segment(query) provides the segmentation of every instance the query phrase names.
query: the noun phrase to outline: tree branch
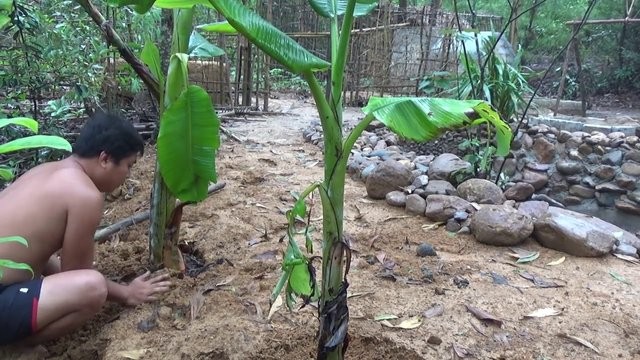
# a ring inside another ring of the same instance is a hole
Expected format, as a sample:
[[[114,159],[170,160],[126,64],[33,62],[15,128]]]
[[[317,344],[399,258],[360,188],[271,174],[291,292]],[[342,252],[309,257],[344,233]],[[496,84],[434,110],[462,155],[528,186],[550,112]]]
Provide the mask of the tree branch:
[[[75,0],[87,13],[103,32],[109,45],[114,46],[119,52],[124,60],[130,65],[152,93],[157,101],[160,97],[160,88],[158,80],[154,77],[145,64],[141,62],[115,31],[111,23],[107,21],[97,8],[88,0]]]
[[[140,212],[97,231],[94,236],[94,241],[102,241],[106,239],[110,236],[130,226],[140,223],[149,219],[150,215],[150,210],[145,210],[147,211]],[[210,185],[208,189],[208,194],[211,194],[221,190],[226,186],[225,182]],[[178,201],[176,205],[177,206],[181,205],[183,202]]]

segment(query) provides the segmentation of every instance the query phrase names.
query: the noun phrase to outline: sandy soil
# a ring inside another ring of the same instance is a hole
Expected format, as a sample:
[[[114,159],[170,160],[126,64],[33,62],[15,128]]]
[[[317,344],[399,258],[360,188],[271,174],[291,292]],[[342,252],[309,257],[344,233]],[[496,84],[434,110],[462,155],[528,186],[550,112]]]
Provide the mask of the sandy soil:
[[[546,249],[531,240],[521,246],[541,253],[534,263],[514,265],[508,249],[481,245],[470,236],[448,234],[444,229],[426,230],[421,227],[429,223],[422,217],[409,217],[401,210],[367,198],[363,183],[346,181],[345,229],[353,236],[355,255],[350,274],[350,343],[347,359],[451,359],[464,348],[477,359],[640,359],[638,268],[614,257],[584,260]],[[314,108],[309,103],[275,101],[276,109],[287,113],[225,124],[245,142],[225,141],[220,150],[218,162],[219,181],[226,182],[226,187],[202,203],[185,209],[181,238],[215,264],[195,278],[174,276],[175,288],[157,303],[131,308],[108,304],[103,313],[78,331],[46,346],[50,359],[280,359],[313,359],[315,350],[316,310],[313,306],[291,312],[282,307],[268,321],[269,294],[277,280],[284,243],[279,243],[286,221],[280,211],[294,204],[289,191],[299,191],[322,177],[322,151],[303,141],[301,131],[315,116]],[[147,222],[130,228],[97,248],[96,265],[109,278],[125,281],[145,271],[148,256],[146,230]],[[150,148],[132,175],[133,195],[128,201],[122,198],[108,204],[105,213],[106,224],[147,209],[155,154]],[[423,318],[421,326],[413,329],[390,328],[373,319],[379,315],[395,315],[400,319],[390,323],[421,315],[436,304],[444,308],[442,316]],[[539,288],[518,274],[524,270],[565,286],[556,288]],[[502,321],[502,327],[478,320],[465,305],[481,308]],[[382,254],[394,262],[395,281],[380,276],[384,267],[374,258]],[[423,241],[434,245],[439,256],[423,258],[416,256],[416,246]],[[534,310],[551,307],[562,314],[543,318],[522,318]],[[578,337],[592,343],[601,354],[568,338],[559,337],[561,333]],[[139,322],[158,317],[153,328],[141,332]],[[509,285],[495,284],[490,272],[504,275]],[[433,283],[422,281],[424,266],[434,272]],[[192,300],[203,304],[194,319],[190,318]],[[312,215],[315,226],[321,226],[319,204]],[[558,266],[544,265],[565,255],[567,259]],[[616,280],[610,272],[626,277],[630,285]],[[315,248],[320,249],[320,237],[315,233]],[[468,281],[468,286],[457,286],[461,277]],[[357,110],[350,110],[350,116],[357,116]]]

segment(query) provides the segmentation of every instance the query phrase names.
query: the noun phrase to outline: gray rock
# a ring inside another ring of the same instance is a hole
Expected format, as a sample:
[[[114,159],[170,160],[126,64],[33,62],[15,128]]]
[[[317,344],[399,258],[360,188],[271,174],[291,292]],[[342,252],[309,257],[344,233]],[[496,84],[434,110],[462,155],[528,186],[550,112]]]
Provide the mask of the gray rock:
[[[610,182],[606,183],[600,184],[595,187],[595,190],[599,192],[606,192],[613,193],[624,194],[627,192],[626,190],[621,188],[615,184]]]
[[[579,146],[578,147],[578,151],[580,154],[585,155],[585,156],[590,154],[593,152],[593,148],[589,145],[585,143],[584,143]]]
[[[460,230],[461,228],[461,224],[456,221],[456,220],[452,218],[448,220],[445,227],[446,231],[451,232],[456,232]]]
[[[582,183],[583,178],[582,175],[574,175],[566,177],[566,182],[571,185],[574,185]]]
[[[623,173],[632,176],[640,176],[640,164],[630,161],[628,161],[623,164],[622,163],[621,169]]]
[[[426,198],[427,195],[424,189],[420,188],[413,190],[413,194],[417,195],[423,198]]]
[[[430,179],[437,180],[451,180],[451,175],[456,172],[460,170],[466,169],[470,169],[471,165],[469,162],[462,160],[457,156],[449,153],[445,153],[440,155],[433,160],[429,166],[428,175]]]
[[[616,170],[614,167],[606,165],[602,165],[595,168],[593,174],[600,179],[601,179],[605,181],[609,181],[613,179],[614,178],[616,174]]]
[[[377,165],[374,163],[367,163],[367,164],[363,169],[361,172],[361,177],[364,181],[365,180],[373,173],[376,168]]]
[[[594,257],[606,255],[611,252],[616,241],[616,239],[611,231],[607,231],[606,228],[612,225],[595,217],[564,209],[554,207],[550,207],[546,215],[536,220],[534,224],[535,226],[534,235],[538,242],[545,247],[565,252],[571,255],[583,257]],[[603,223],[609,225],[603,227]]]
[[[620,187],[624,189],[632,191],[636,189],[637,185],[637,180],[634,178],[628,175],[624,174],[621,173],[616,176],[616,184]]]
[[[506,190],[504,193],[505,198],[509,200],[524,201],[530,197],[535,191],[534,186],[528,183],[522,182],[518,182],[513,186]]]
[[[466,221],[469,217],[469,213],[468,213],[465,211],[456,211],[453,216],[453,219],[459,222],[461,222]]]
[[[556,153],[554,144],[542,137],[541,137],[534,140],[533,147],[534,152],[537,159],[540,163],[548,164],[552,163]]]
[[[627,195],[629,199],[639,204],[640,204],[640,190],[635,190],[637,191],[631,192]]]
[[[528,169],[541,172],[545,172],[551,168],[551,165],[549,164],[543,164],[536,162],[527,162],[525,166]]]
[[[615,248],[613,252],[618,254],[635,257],[638,258],[638,250],[629,244],[622,243],[615,247]]]
[[[619,199],[615,201],[615,206],[617,209],[622,211],[628,213],[636,215],[640,215],[640,205],[630,200],[626,195],[622,195]]]
[[[576,150],[572,150],[570,151],[569,151],[568,155],[567,155],[570,160],[577,161],[583,161],[583,156]]]
[[[590,136],[585,139],[585,142],[591,145],[593,145],[608,146],[610,140],[604,133],[600,132],[593,132]]]
[[[501,189],[493,182],[483,179],[469,179],[460,184],[457,189],[458,196],[470,202],[474,202],[480,204],[502,204],[506,200]]]
[[[601,160],[601,156],[598,155],[594,153],[586,156],[586,162],[589,164],[596,165],[600,164]]]
[[[456,196],[457,192],[454,186],[447,181],[441,180],[430,180],[427,185],[424,192],[428,195],[436,194],[439,195],[452,195]]]
[[[502,168],[502,173],[509,177],[512,177],[516,172],[516,166],[517,162],[516,159],[512,158],[508,158],[504,160],[504,165]],[[493,162],[493,170],[497,173],[502,165],[503,160],[497,160]]]
[[[459,234],[470,234],[471,232],[470,228],[467,226],[462,226],[458,232],[456,233]]]
[[[583,198],[587,199],[589,198],[593,198],[595,195],[595,190],[591,188],[581,185],[572,185],[569,189],[569,194]]]
[[[517,210],[523,214],[535,220],[545,215],[548,211],[549,207],[549,203],[542,201],[537,201],[533,200],[531,201],[527,201],[523,202],[518,205]]]
[[[467,201],[456,196],[438,195],[429,195],[426,199],[427,204],[425,212],[425,216],[430,220],[435,221],[446,221],[459,211],[465,211],[471,214],[475,213],[475,208]]]
[[[589,187],[596,188],[594,187],[598,184],[597,183],[592,177],[588,176],[584,178],[583,177],[582,184],[583,184]]]
[[[562,174],[565,175],[573,175],[578,174],[582,171],[584,167],[581,163],[573,161],[558,161],[556,165],[557,170]]]
[[[537,190],[541,189],[548,183],[549,179],[547,175],[537,172],[529,170],[525,170],[523,173],[523,177],[522,181],[530,184]]]
[[[565,130],[561,130],[559,133],[557,138],[559,143],[564,143],[568,141],[571,137],[572,136],[570,132]]]
[[[437,256],[437,254],[434,248],[431,244],[426,243],[422,243],[416,248],[416,252],[419,257],[433,256]]]
[[[429,179],[427,175],[421,175],[417,177],[416,177],[412,183],[412,185],[416,188],[421,188],[427,185],[429,181]]]
[[[583,199],[584,198],[582,198],[578,196],[573,196],[569,195],[564,198],[563,201],[566,206],[577,205],[581,204]]]
[[[407,199],[407,195],[404,192],[400,191],[392,191],[388,193],[387,193],[385,197],[387,204],[388,204],[395,207],[405,207]]]
[[[416,215],[424,215],[426,208],[426,200],[421,196],[417,194],[412,194],[407,196],[406,201],[406,205],[405,209],[408,213]]]
[[[551,206],[563,208],[565,207],[563,204],[549,197],[548,195],[544,194],[536,194],[532,195],[531,200],[542,201],[546,202]]]
[[[606,165],[617,166],[618,166],[622,163],[623,155],[622,151],[620,150],[614,150],[604,155],[602,159],[602,163]]]
[[[595,145],[593,148],[594,150],[594,154],[602,156],[605,155],[606,152],[603,146],[599,145]]]
[[[384,199],[387,193],[400,189],[410,184],[411,172],[407,167],[396,161],[392,160],[389,160],[379,163],[366,179],[366,190],[369,197],[373,199]]]
[[[640,138],[637,136],[628,136],[625,138],[625,142],[630,145],[633,146],[640,142]],[[640,154],[639,155],[640,157]]]
[[[638,163],[640,163],[640,150],[631,150],[627,152],[624,157],[624,160],[629,160],[634,161]]]
[[[614,193],[600,192],[596,192],[595,195],[596,200],[598,204],[599,205],[605,207],[613,207],[615,204],[615,200],[619,199],[619,194]]]
[[[471,219],[470,228],[472,233],[479,242],[491,245],[502,246],[510,246],[519,244],[532,234],[534,227],[532,219],[520,212],[508,206],[500,205],[483,205],[474,215]]]

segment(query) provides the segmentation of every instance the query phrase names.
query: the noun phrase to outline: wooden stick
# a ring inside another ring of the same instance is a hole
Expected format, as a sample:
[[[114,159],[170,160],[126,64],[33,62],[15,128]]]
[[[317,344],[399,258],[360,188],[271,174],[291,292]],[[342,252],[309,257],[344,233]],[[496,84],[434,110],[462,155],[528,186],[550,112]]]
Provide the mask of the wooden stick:
[[[140,212],[97,231],[94,236],[94,241],[100,241],[104,240],[110,236],[128,227],[145,221],[149,219],[150,215],[150,210],[145,210],[147,211]],[[222,190],[226,186],[225,182],[210,185],[208,189],[208,195],[216,192]],[[182,201],[177,201],[177,206],[182,204]]]
[[[220,131],[221,131],[226,134],[226,135],[230,137],[238,142],[242,143],[244,141],[238,137],[230,131],[224,127],[222,126],[220,126]]]
[[[617,19],[595,20],[588,20],[583,23],[586,25],[609,24],[635,23],[640,23],[640,19],[632,18],[627,18],[625,19]],[[564,23],[567,25],[578,25],[582,23],[582,21],[568,21]]]

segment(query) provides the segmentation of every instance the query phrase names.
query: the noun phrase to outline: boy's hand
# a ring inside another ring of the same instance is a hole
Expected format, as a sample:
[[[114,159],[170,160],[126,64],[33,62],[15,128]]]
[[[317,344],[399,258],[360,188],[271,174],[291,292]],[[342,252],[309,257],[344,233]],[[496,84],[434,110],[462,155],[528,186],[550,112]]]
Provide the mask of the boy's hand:
[[[127,304],[134,306],[143,303],[157,300],[157,294],[167,292],[172,284],[168,279],[170,278],[170,274],[161,274],[150,278],[150,271],[147,271],[146,273],[134,279],[128,286],[128,291]]]

